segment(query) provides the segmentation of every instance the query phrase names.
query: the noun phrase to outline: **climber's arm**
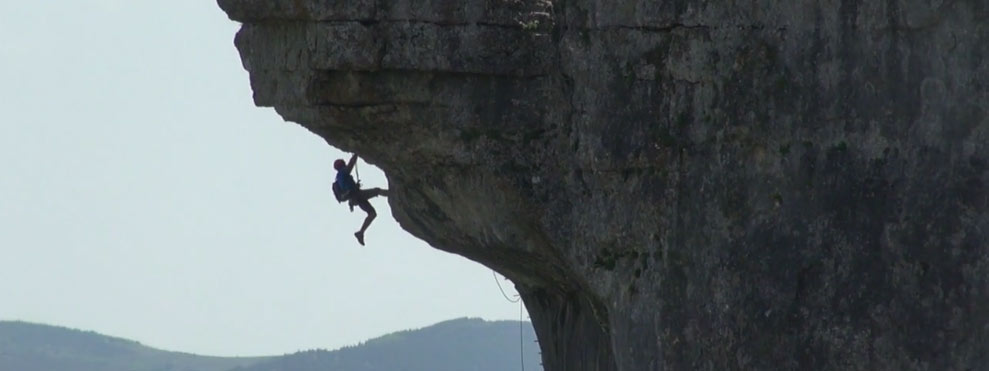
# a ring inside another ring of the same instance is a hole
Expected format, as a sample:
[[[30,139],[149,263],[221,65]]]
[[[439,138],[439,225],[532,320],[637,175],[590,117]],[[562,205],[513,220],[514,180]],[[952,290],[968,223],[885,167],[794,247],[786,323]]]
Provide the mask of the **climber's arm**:
[[[347,173],[351,172],[356,164],[358,156],[355,152],[349,161],[347,165]]]

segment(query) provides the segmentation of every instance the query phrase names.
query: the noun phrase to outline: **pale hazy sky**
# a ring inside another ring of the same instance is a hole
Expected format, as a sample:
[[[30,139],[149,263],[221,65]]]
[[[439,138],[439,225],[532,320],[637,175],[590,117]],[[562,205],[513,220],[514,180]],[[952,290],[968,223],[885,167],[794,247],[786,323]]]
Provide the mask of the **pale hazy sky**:
[[[340,347],[396,330],[419,327],[467,315],[489,319],[519,319],[519,306],[507,302],[498,291],[490,270],[466,259],[435,250],[400,229],[383,200],[373,200],[381,215],[368,232],[368,247],[359,247],[352,235],[364,218],[331,199],[331,161],[343,154],[296,124],[284,122],[272,109],[254,107],[248,80],[232,42],[237,26],[210,0],[0,0],[0,316],[0,320],[23,320],[79,328],[132,339],[164,349],[215,355],[279,354],[303,349]],[[385,186],[382,174],[365,165],[360,168],[365,185]]]

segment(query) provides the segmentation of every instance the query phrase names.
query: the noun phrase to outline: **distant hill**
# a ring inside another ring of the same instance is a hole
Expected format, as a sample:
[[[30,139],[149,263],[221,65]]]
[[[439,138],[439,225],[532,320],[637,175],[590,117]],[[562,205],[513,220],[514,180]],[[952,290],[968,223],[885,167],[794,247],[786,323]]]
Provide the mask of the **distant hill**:
[[[526,322],[520,339],[519,321],[485,321],[478,319],[457,319],[416,330],[403,331],[376,338],[352,347],[347,347],[334,351],[317,350],[301,352],[261,362],[252,366],[237,368],[236,371],[512,371],[521,369],[520,352],[524,357],[526,371],[541,371],[539,351],[531,325]]]
[[[264,357],[246,358],[210,357],[184,353],[163,351],[144,346],[137,342],[98,334],[94,332],[21,322],[0,321],[0,371],[226,371],[237,367],[258,363]]]
[[[137,342],[98,334],[94,332],[21,322],[0,321],[0,371],[321,371],[508,371],[520,369],[520,344],[524,353],[526,371],[541,370],[538,349],[531,326],[525,322],[521,339],[518,321],[486,321],[479,319],[456,319],[420,329],[396,332],[356,345],[333,351],[313,350],[275,357],[212,357],[159,350],[144,346]]]

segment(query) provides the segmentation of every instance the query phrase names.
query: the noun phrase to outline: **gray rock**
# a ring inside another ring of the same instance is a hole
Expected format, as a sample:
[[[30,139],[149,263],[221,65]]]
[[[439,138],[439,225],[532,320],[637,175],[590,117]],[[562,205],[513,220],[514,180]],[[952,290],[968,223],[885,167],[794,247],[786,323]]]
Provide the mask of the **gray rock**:
[[[795,1],[519,0],[359,0],[355,1],[219,0],[222,9],[244,25],[235,42],[250,76],[257,105],[274,107],[286,120],[297,122],[341,149],[357,152],[388,174],[393,215],[406,230],[437,248],[462,255],[496,269],[516,282],[534,322],[548,370],[989,370],[989,91],[989,4],[982,0]]]

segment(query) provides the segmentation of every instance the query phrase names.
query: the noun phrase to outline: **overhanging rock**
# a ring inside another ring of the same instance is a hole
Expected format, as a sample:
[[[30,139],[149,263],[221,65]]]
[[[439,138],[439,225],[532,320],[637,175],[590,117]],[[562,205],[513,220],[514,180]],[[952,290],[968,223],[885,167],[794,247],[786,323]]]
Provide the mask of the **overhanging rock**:
[[[301,124],[336,147],[357,152],[388,174],[393,214],[405,229],[436,247],[484,263],[511,278],[524,297],[541,343],[546,370],[977,370],[989,366],[989,118],[989,62],[989,5],[981,1],[818,1],[476,0],[472,1],[408,0],[383,1],[219,0],[220,6],[243,27],[235,38],[259,105],[274,107],[285,119]]]

